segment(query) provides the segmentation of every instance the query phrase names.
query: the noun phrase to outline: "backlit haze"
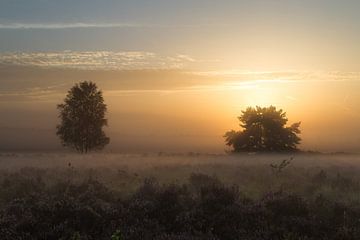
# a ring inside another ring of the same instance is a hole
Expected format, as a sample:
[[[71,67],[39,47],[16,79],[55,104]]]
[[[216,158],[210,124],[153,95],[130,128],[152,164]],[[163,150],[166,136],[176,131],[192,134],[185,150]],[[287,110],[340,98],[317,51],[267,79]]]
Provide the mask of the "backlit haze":
[[[78,82],[86,80],[95,82],[103,92],[108,108],[109,126],[106,130],[112,140],[107,151],[134,152],[222,152],[226,149],[223,136],[227,130],[240,128],[237,118],[246,107],[274,105],[285,110],[290,123],[301,121],[302,150],[360,152],[360,40],[359,1],[321,0],[317,1],[303,0],[190,1],[158,0],[121,1],[79,0],[75,1],[35,0],[0,0],[0,150],[36,150],[49,151],[62,149],[55,133],[55,127],[58,121],[56,105],[63,100],[68,89]]]

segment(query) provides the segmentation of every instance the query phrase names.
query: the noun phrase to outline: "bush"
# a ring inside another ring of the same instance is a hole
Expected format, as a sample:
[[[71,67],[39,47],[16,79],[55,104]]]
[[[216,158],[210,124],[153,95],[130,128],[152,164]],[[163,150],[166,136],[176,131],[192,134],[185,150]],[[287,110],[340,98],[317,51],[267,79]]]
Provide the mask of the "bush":
[[[307,199],[295,194],[283,192],[271,192],[258,199],[250,199],[240,192],[237,186],[223,184],[218,178],[200,174],[192,174],[187,184],[160,184],[154,179],[146,179],[136,192],[126,197],[122,197],[99,181],[91,178],[81,182],[61,181],[49,185],[44,183],[39,172],[31,170],[25,174],[9,175],[2,180],[0,216],[0,231],[1,239],[77,239],[150,240],[209,240],[246,239],[250,240],[267,239],[306,239],[310,240],[325,239],[333,240],[340,239],[360,239],[360,208],[358,204],[343,203],[321,196]],[[317,178],[323,184],[335,184],[321,173]],[[347,180],[336,176],[340,184]]]

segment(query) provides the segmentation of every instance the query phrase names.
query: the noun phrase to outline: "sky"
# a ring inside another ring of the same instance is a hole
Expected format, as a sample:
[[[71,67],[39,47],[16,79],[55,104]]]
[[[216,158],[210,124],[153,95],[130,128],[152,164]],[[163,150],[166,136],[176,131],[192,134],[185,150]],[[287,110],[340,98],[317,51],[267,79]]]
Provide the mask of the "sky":
[[[360,22],[358,16],[360,2],[355,0],[342,1],[338,0],[241,0],[184,0],[180,1],[170,0],[127,0],[65,0],[61,1],[51,0],[1,0],[0,17],[0,52],[48,52],[69,50],[74,51],[143,51],[171,57],[179,55],[187,55],[198,61],[186,67],[213,69],[243,69],[256,71],[273,70],[281,71],[288,70],[328,70],[357,71],[359,67],[360,45]]]
[[[108,132],[112,138],[110,149],[125,151],[225,151],[222,135],[231,128],[238,128],[237,117],[245,107],[258,105],[265,106],[274,105],[288,112],[289,122],[302,121],[302,147],[309,150],[332,151],[358,151],[360,147],[359,127],[360,113],[360,43],[359,1],[321,0],[221,0],[134,0],[130,1],[110,0],[0,0],[0,132],[0,149],[59,149],[59,143],[54,134],[57,117],[56,105],[63,99],[67,91],[74,83],[85,80],[95,81],[102,90],[109,108],[109,125]],[[38,141],[31,141],[35,135]]]

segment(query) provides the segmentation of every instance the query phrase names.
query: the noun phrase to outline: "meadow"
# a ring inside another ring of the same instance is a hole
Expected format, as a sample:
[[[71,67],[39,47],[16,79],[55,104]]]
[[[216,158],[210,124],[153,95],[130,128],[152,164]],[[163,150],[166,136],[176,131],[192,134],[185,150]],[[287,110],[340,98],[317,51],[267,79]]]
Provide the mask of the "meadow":
[[[0,239],[222,239],[360,239],[360,156],[355,154],[325,154],[307,153],[291,155],[287,154],[200,154],[196,153],[172,154],[159,152],[150,154],[88,154],[84,155],[67,153],[0,153]]]

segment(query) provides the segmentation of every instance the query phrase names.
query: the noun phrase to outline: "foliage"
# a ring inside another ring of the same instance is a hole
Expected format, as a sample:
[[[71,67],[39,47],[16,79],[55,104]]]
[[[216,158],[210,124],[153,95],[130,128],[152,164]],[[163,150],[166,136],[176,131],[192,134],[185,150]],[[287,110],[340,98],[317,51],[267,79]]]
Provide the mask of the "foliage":
[[[96,84],[85,81],[75,85],[69,90],[63,104],[59,104],[58,107],[60,114],[61,123],[57,127],[57,134],[60,138],[64,146],[71,147],[82,153],[86,153],[91,150],[101,149],[109,143],[109,139],[105,134],[102,128],[107,125],[107,119],[105,119],[105,114],[107,109],[102,96],[102,92],[98,90]]]
[[[257,106],[256,108],[249,107],[244,111],[242,111],[242,115],[238,118],[241,123],[240,126],[244,129],[241,131],[237,131],[233,130],[226,132],[225,136],[227,145],[232,146],[234,152],[274,152],[297,151],[297,146],[301,140],[298,135],[300,132],[299,128],[301,122],[295,123],[288,127],[286,125],[288,121],[286,114],[283,110],[277,110],[275,106],[265,107],[261,107]]]
[[[116,230],[114,234],[112,234],[111,239],[112,240],[122,240],[121,233],[121,231],[120,230]]]
[[[139,240],[225,240],[230,239],[263,240],[268,239],[281,240],[285,239],[330,240],[360,238],[360,203],[342,203],[322,195],[309,198],[281,191],[271,191],[256,199],[250,198],[240,191],[238,186],[225,184],[217,178],[200,173],[193,173],[187,183],[178,183],[160,184],[155,178],[147,178],[133,194],[126,196],[120,195],[95,178],[88,178],[78,182],[64,178],[50,184],[44,180],[48,170],[42,171],[28,169],[2,179],[0,193],[0,238],[5,240],[20,239],[56,239]],[[351,186],[348,191],[359,191],[354,182],[340,175],[331,176],[322,170],[308,180],[314,184],[326,184],[342,191],[345,183]]]
[[[283,161],[279,164],[275,164],[275,163],[270,164],[270,166],[272,170],[273,171],[277,174],[280,174],[284,169],[290,165],[293,160],[292,156],[290,159],[286,159],[282,160]]]

